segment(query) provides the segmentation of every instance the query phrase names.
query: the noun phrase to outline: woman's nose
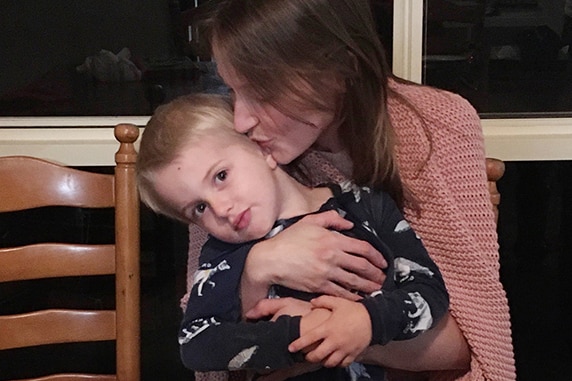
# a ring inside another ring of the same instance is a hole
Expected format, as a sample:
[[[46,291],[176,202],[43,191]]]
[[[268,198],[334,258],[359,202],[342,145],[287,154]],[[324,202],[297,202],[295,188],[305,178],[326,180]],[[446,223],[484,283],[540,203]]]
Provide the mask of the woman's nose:
[[[242,134],[250,132],[259,122],[258,117],[252,112],[251,108],[247,106],[244,102],[240,100],[236,100],[234,104],[234,124],[235,130]]]

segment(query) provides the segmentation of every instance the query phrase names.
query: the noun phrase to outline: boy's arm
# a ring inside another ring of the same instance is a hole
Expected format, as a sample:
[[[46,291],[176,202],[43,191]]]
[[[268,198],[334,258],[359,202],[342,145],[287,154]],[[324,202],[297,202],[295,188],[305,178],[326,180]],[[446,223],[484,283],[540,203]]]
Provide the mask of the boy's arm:
[[[290,342],[299,336],[300,318],[283,316],[272,322],[268,321],[248,322],[242,321],[239,294],[239,286],[241,273],[250,245],[223,245],[219,242],[211,240],[203,248],[201,256],[201,264],[194,277],[194,282],[185,314],[179,333],[182,360],[185,366],[196,371],[205,371],[235,369],[277,369],[287,367],[294,364],[299,355],[294,355],[288,352],[287,347]]]
[[[185,366],[190,369],[197,371],[212,371],[246,369],[269,370],[285,368],[303,360],[302,356],[289,353],[286,346],[294,339],[298,337],[300,317],[281,316],[274,322],[259,321],[254,323],[242,322],[233,323],[218,320],[214,317],[198,319],[190,322],[182,327],[179,338],[181,346],[181,357]]]
[[[374,228],[386,247],[381,252],[386,256],[390,269],[382,290],[373,293],[367,296],[361,301],[367,309],[370,315],[372,323],[372,344],[385,344],[390,341],[410,339],[431,328],[444,316],[448,309],[449,303],[449,297],[441,274],[436,264],[430,257],[421,240],[408,224],[392,199],[386,193],[373,193],[371,199],[373,211],[382,211],[374,215]]]

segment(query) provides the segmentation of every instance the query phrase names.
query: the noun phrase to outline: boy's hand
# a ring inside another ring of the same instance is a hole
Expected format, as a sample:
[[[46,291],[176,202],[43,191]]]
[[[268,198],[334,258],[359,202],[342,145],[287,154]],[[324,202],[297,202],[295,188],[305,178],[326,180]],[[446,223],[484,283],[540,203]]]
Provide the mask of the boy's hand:
[[[296,352],[302,350],[307,353],[306,360],[313,363],[321,362],[325,367],[345,367],[352,363],[361,352],[370,345],[372,337],[372,331],[370,317],[365,307],[360,303],[353,302],[342,298],[330,296],[321,296],[312,300],[313,307],[320,309],[327,309],[331,311],[331,315],[316,326],[316,321],[305,321],[306,318],[311,318],[311,314],[304,316],[301,323],[301,337],[291,343],[288,348],[290,352]],[[320,312],[319,318],[324,319],[323,312]],[[313,317],[318,321],[318,316]],[[316,327],[311,329],[311,325]]]
[[[307,314],[303,316],[300,322],[300,335],[301,337],[306,333],[310,332],[328,320],[332,313],[332,311],[328,309],[324,308],[314,308]],[[321,343],[318,341],[311,343],[304,347],[299,349],[301,351],[307,354],[314,350]]]
[[[271,317],[271,321],[275,321],[280,315],[301,316],[306,315],[312,311],[312,307],[310,303],[298,299],[287,297],[286,298],[266,299],[261,300],[251,309],[245,313],[245,318],[253,320],[256,320],[267,317]]]

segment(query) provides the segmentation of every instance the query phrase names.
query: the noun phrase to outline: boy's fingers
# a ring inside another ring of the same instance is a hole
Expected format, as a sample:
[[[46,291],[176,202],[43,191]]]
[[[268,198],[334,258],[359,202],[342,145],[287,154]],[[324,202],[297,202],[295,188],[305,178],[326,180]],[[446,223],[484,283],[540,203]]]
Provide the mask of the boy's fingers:
[[[259,319],[268,316],[272,316],[276,314],[281,309],[286,306],[287,301],[283,299],[279,298],[280,299],[265,299],[260,301],[251,309],[244,314],[247,319]]]
[[[313,307],[318,308],[325,308],[331,310],[332,310],[337,306],[335,302],[335,301],[339,300],[337,298],[329,295],[323,295],[318,297],[311,300],[311,303]]]
[[[323,339],[316,329],[315,329],[300,337],[289,344],[288,348],[289,352],[294,353],[302,350],[318,342]]]
[[[336,367],[340,366],[340,365],[344,359],[344,355],[339,353],[340,352],[334,352],[327,357],[323,363],[324,367]]]
[[[353,362],[355,361],[355,358],[351,356],[346,356],[342,362],[341,362],[339,366],[343,367],[347,367],[348,366]]]
[[[331,347],[324,342],[322,342],[313,350],[307,353],[305,357],[307,361],[314,363],[318,363],[318,362],[327,367],[333,367],[337,366],[336,362],[339,355],[337,356]],[[329,359],[333,356],[333,361]],[[341,361],[341,357],[339,360]]]

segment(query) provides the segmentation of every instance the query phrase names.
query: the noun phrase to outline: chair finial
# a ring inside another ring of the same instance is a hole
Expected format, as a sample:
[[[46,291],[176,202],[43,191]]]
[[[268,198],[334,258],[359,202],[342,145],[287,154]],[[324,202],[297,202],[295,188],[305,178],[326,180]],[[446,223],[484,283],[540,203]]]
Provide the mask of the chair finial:
[[[134,143],[139,136],[139,128],[132,124],[124,123],[122,124],[118,124],[114,129],[114,133],[115,137],[119,142],[124,143]]]

